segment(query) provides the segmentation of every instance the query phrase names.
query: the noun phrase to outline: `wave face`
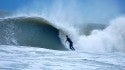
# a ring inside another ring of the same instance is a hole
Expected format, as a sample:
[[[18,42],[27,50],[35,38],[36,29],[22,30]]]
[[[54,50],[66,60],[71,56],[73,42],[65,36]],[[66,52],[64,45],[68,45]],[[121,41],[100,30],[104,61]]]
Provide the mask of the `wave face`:
[[[50,24],[50,23],[42,18],[36,17],[12,17],[14,18],[9,18],[1,19],[0,22],[0,44],[3,45],[13,45],[26,46],[39,47],[51,49],[58,50],[66,50],[66,49],[61,42],[59,36],[58,37],[59,33],[59,30],[51,25]]]

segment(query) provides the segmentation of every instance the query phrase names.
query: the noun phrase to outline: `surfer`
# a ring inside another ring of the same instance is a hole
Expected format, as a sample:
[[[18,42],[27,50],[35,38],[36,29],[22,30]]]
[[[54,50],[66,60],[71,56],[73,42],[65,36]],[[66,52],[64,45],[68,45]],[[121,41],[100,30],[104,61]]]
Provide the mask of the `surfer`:
[[[69,42],[69,46],[71,50],[75,50],[73,47],[73,43],[69,37],[68,36],[67,34],[66,37],[67,39],[65,40]]]

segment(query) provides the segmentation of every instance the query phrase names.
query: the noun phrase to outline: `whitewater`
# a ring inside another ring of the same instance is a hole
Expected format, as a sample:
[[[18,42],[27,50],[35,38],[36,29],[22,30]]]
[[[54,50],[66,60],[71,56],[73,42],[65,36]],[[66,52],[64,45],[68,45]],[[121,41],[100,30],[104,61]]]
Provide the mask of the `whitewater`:
[[[67,8],[63,8],[65,1],[64,2],[60,0],[61,1],[55,1],[52,5],[51,9],[48,10],[46,5],[42,5],[39,3],[35,1],[30,6],[26,7],[19,8],[19,9],[10,15],[5,16],[0,18],[0,70],[125,70],[125,30],[125,16],[119,16],[112,19],[108,19],[105,23],[106,24],[101,23],[97,24],[92,20],[89,20],[93,22],[94,23],[90,23],[87,21],[83,21],[81,14],[74,14],[80,12],[75,10],[77,10],[77,1],[71,1],[71,4],[68,4]],[[75,51],[70,50],[69,47],[69,43],[65,42],[66,40],[66,34],[70,37],[73,42],[73,46],[75,49]]]

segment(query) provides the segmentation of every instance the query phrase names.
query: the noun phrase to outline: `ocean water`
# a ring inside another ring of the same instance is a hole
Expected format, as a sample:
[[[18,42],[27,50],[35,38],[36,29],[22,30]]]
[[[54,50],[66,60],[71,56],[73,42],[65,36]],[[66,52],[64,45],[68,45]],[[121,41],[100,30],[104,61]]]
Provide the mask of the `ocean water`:
[[[0,69],[3,70],[84,70],[82,69],[89,70],[120,70],[124,70],[125,68],[125,57],[124,53],[91,53],[83,52],[65,51],[60,51],[47,49],[39,48],[30,47],[22,46],[13,46],[1,45],[0,48],[0,65]]]
[[[104,15],[100,16],[100,14],[93,12],[95,11],[92,12],[98,16],[94,17],[90,16],[88,12],[88,17],[84,16],[85,20],[81,14],[87,14],[80,12],[80,11],[77,6],[79,2],[75,1],[70,1],[70,3],[66,4],[67,8],[66,6],[65,8],[65,1],[62,0],[58,1],[54,1],[51,7],[43,4],[42,6],[40,2],[44,2],[42,0],[39,2],[35,1],[30,5],[20,8],[13,13],[14,14],[9,13],[9,15],[5,15],[1,13],[2,14],[0,20],[0,70],[125,70],[125,17],[123,16],[117,16],[119,12],[115,5],[114,5],[112,1],[112,7],[106,8],[106,10],[108,10],[112,8],[116,12],[108,12],[102,11],[102,13],[106,13]],[[69,43],[64,41],[66,41],[66,35],[68,35],[73,42],[73,46],[75,49],[75,51],[70,50],[69,47]],[[93,2],[98,5],[95,5],[97,8],[99,4],[99,10],[101,10],[101,7],[109,5],[108,1],[105,1],[104,5],[100,5],[100,3],[104,3],[99,1],[100,2]],[[113,15],[112,14],[116,16],[111,18],[109,18]],[[100,17],[107,18],[107,20],[105,19],[100,18]],[[88,7],[89,10],[92,7]]]

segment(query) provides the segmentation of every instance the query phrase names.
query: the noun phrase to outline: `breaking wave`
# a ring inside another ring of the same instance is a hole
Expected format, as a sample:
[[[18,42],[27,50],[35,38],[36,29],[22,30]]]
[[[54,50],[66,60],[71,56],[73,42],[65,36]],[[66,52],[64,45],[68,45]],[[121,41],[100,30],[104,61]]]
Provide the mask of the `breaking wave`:
[[[4,18],[0,19],[0,44],[3,45],[10,45],[25,46],[38,47],[51,49],[58,50],[66,50],[70,47],[68,47],[68,43],[65,43],[65,35],[69,35],[74,44],[74,49],[75,47],[76,51],[93,52],[125,52],[125,33],[124,29],[125,25],[125,18],[123,17],[121,17],[111,21],[109,26],[105,26],[101,25],[103,27],[99,28],[98,25],[89,26],[85,28],[84,29],[84,30],[77,31],[75,28],[59,24],[54,24],[40,17],[12,17],[10,18]],[[80,32],[84,32],[82,31],[90,30],[85,33],[81,34],[80,33]],[[89,32],[91,34],[87,35],[85,34]],[[91,23],[90,25],[92,25]],[[93,28],[94,27],[96,28]],[[92,28],[94,29],[91,29]]]
[[[93,26],[88,26],[83,29],[85,30],[81,30],[77,31],[77,27],[76,29],[73,25],[70,25],[72,26],[53,23],[40,17],[28,17],[24,16],[26,17],[19,17],[1,18],[0,21],[0,44],[3,45],[10,45],[25,46],[38,47],[50,49],[59,50],[65,50],[69,49],[69,47],[68,43],[65,42],[65,35],[69,35],[74,45],[73,45],[76,50],[76,51],[93,52],[125,52],[125,30],[125,17],[120,17],[115,19],[108,23],[111,24],[107,26],[94,24],[89,24]],[[84,31],[85,31],[87,32],[83,32]],[[82,31],[83,33],[81,34]],[[90,34],[87,34],[88,33]]]
[[[62,44],[60,39],[59,36],[59,29],[58,29],[55,27],[49,22],[42,18],[38,17],[12,17],[8,18],[4,18],[0,19],[0,44],[3,45],[11,45],[26,46],[39,47],[51,49],[58,50],[66,50],[66,49],[63,44]]]
[[[78,45],[78,46],[82,46],[80,48],[78,47],[76,47],[80,50],[88,52],[125,52],[125,30],[124,32],[125,28],[125,17],[121,17],[117,18],[113,20],[111,20],[110,25],[105,28],[106,29],[100,30],[98,29],[92,30],[90,35],[88,36],[79,36],[78,43],[77,41]]]

